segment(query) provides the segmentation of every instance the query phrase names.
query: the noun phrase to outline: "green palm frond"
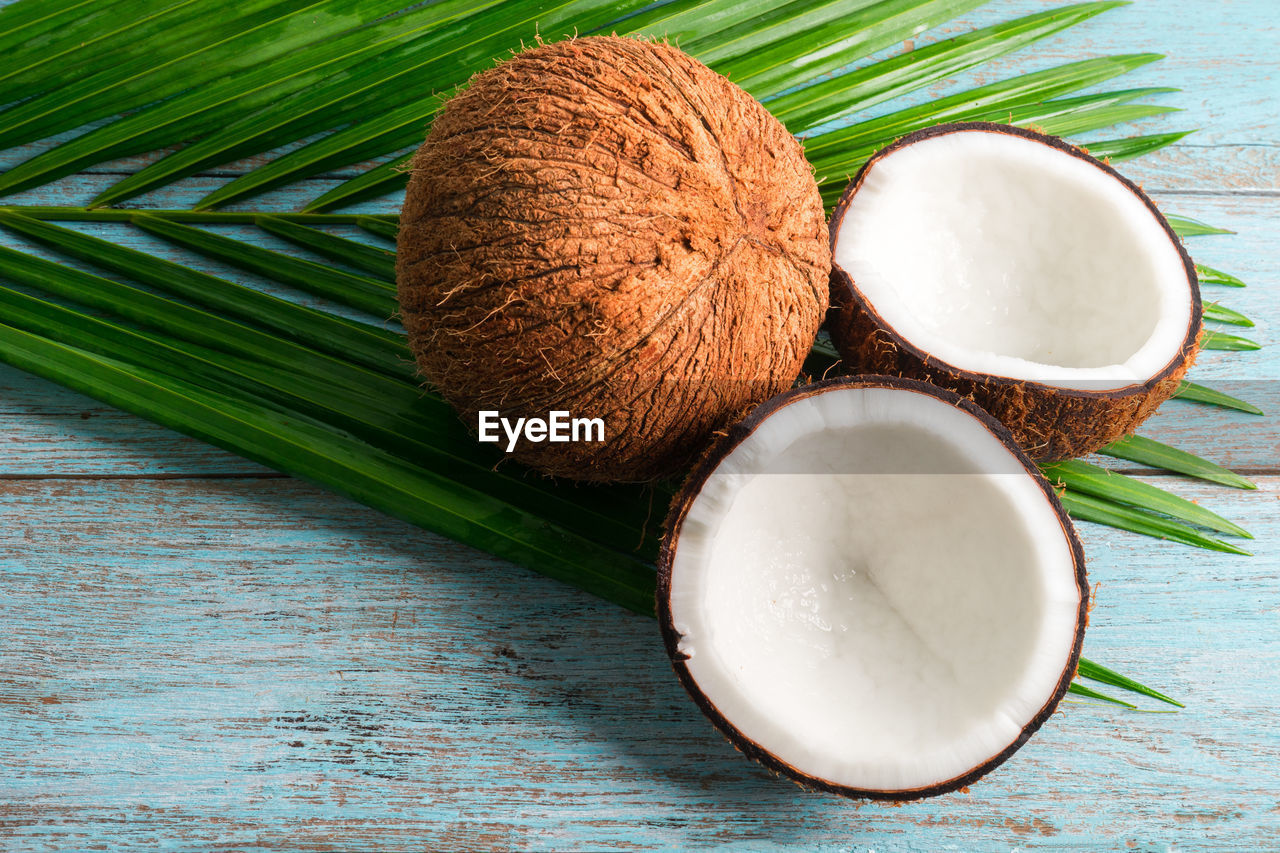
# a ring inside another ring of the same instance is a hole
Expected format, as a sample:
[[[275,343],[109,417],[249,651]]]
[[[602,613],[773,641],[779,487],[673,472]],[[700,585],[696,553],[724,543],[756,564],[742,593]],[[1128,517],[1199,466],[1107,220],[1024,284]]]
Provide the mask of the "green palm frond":
[[[131,220],[135,226],[173,244],[256,275],[300,289],[376,316],[390,317],[398,310],[394,284],[384,279],[346,272],[328,265],[269,250],[253,244],[229,238],[204,230],[151,216],[141,215]]]
[[[1198,504],[1173,495],[1166,491],[1119,473],[1113,472],[1076,458],[1044,467],[1044,472],[1051,481],[1071,490],[1169,516],[1174,519],[1203,527],[1231,536],[1253,538],[1246,530]]]
[[[1250,318],[1239,312],[1221,305],[1215,302],[1208,302],[1203,305],[1203,316],[1205,320],[1246,327],[1254,327],[1254,323]]]
[[[87,268],[0,246],[0,360],[289,473],[314,479],[364,503],[642,611],[652,609],[652,562],[670,488],[576,486],[528,476],[473,440],[443,400],[419,389],[403,332],[394,321],[395,200],[378,202],[378,214],[330,212],[402,189],[404,161],[448,95],[472,75],[535,40],[604,32],[669,39],[759,97],[804,144],[830,204],[869,155],[907,132],[944,121],[987,120],[1032,126],[1074,139],[1096,156],[1119,160],[1171,146],[1186,132],[1135,134],[1105,129],[1173,111],[1151,100],[1174,90],[1157,87],[1108,89],[1109,81],[1160,58],[1155,53],[1097,57],[1003,79],[897,108],[893,100],[917,94],[1125,4],[1111,0],[1064,5],[890,53],[889,49],[976,8],[981,0],[671,0],[439,0],[421,5],[402,0],[19,0],[0,7],[0,148],[14,165],[0,174],[0,197],[23,193],[116,158],[149,155],[149,164],[102,189],[85,207],[0,206],[0,225],[20,243]],[[1051,469],[1074,516],[1219,552],[1248,553],[1219,537],[1249,535],[1230,521],[1152,486],[1078,462]],[[1135,436],[1105,450],[1114,457],[1244,489],[1252,483],[1193,454]],[[249,156],[255,163],[184,210],[123,208],[123,203]],[[344,179],[294,212],[219,209],[344,168]],[[250,275],[255,287],[129,246],[151,240],[181,256]],[[1256,412],[1249,403],[1185,382],[1180,398]],[[1252,325],[1240,312],[1209,302],[1205,319],[1234,326]],[[1184,238],[1225,231],[1176,215],[1170,222]],[[1201,283],[1243,287],[1231,274],[1200,265]],[[1249,340],[1213,330],[1208,347],[1250,349]],[[813,363],[835,358],[819,343]],[[1136,691],[1118,675],[1107,683]]]
[[[1221,466],[1186,452],[1146,437],[1130,435],[1103,448],[1100,453],[1116,458],[1138,463],[1237,488],[1252,490],[1258,488],[1253,482]]]
[[[1205,333],[1200,342],[1201,349],[1208,350],[1247,351],[1257,350],[1261,348],[1257,342],[1244,337],[1214,330],[1210,330]]]
[[[1255,405],[1225,393],[1185,379],[1180,385],[1175,398],[1217,407],[1236,410],[1255,415],[1264,415],[1263,411]]]
[[[1195,267],[1201,284],[1220,285],[1234,287],[1246,287],[1245,283],[1236,277],[1226,273],[1201,264],[1196,264]],[[1185,231],[1179,232],[1183,236],[1189,236]],[[1220,231],[1214,233],[1225,233]]]
[[[0,211],[1,226],[60,252],[200,305],[210,311],[259,325],[266,330],[387,375],[414,382],[414,370],[404,355],[402,336],[366,322],[355,321],[318,309],[298,304],[215,276],[80,232]]]
[[[770,110],[797,134],[813,126],[815,121],[830,121],[918,88],[1017,49],[1120,4],[1102,2],[1052,10],[977,31],[903,54],[769,100]],[[416,103],[324,137],[240,177],[201,199],[196,206],[209,209],[250,196],[282,184],[376,156],[417,142],[440,104],[435,101]],[[382,194],[403,184],[404,178],[397,168],[406,162],[402,157],[341,185],[313,203],[317,210],[335,203]],[[618,30],[670,36],[715,66],[718,58],[710,51],[699,54],[695,35],[679,30],[672,34],[668,24],[629,25]],[[717,45],[732,44],[737,51],[756,42],[728,36]],[[760,95],[766,91],[748,80],[738,80]],[[898,35],[909,21],[898,21],[890,34]],[[844,28],[856,28],[857,20],[842,20]],[[728,54],[727,47],[713,53]]]
[[[257,225],[266,231],[292,243],[301,248],[307,249],[335,261],[347,264],[389,282],[394,282],[394,252],[387,250],[363,245],[331,235],[321,230],[286,220],[264,215],[255,220]]]
[[[1183,238],[1214,235],[1224,235],[1234,233],[1228,230],[1216,227],[1191,218],[1174,214],[1165,216],[1171,227],[1178,236]],[[1197,267],[1203,271],[1208,271],[1206,267]]]

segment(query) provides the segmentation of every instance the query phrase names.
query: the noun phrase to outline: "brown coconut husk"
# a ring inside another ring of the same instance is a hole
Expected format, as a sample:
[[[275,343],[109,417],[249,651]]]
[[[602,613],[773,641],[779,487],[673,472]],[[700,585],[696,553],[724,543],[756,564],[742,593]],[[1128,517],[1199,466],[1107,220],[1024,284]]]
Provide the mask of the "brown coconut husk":
[[[606,420],[604,444],[520,443],[513,457],[550,474],[585,480],[649,480],[671,474],[693,459],[710,437],[752,405],[789,387],[799,373],[827,308],[830,259],[820,195],[798,142],[759,103],[727,80],[671,46],[617,37],[588,37],[535,47],[477,76],[447,105],[415,157],[399,230],[397,273],[402,314],[420,370],[474,429],[478,410],[496,410],[509,417],[545,417],[553,409]]]

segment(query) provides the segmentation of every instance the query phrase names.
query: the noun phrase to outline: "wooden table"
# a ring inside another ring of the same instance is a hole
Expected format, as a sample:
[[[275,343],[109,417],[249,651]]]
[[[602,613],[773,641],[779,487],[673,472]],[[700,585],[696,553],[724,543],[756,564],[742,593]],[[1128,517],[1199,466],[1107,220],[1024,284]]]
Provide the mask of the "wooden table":
[[[1274,413],[1267,420],[1175,401],[1144,431],[1241,469],[1259,481],[1259,491],[1244,493],[1168,476],[1151,477],[1254,530],[1254,558],[1218,555],[1083,523],[1091,579],[1100,585],[1085,653],[1186,700],[1177,714],[1141,714],[1081,703],[1066,704],[1029,746],[972,791],[899,807],[854,803],[802,791],[738,756],[689,702],[669,670],[653,623],[565,587],[4,367],[0,374],[0,844],[14,849],[175,848],[678,848],[885,850],[1132,849],[1277,849],[1280,845],[1280,474],[1276,420],[1280,359],[1275,347],[1243,355],[1206,354],[1194,376],[1234,389]],[[979,75],[1044,66],[1100,53],[1160,51],[1169,58],[1126,78],[1124,85],[1173,85],[1185,90],[1165,98],[1187,112],[1146,123],[1144,130],[1202,128],[1173,148],[1126,167],[1166,209],[1238,231],[1190,243],[1196,259],[1241,275],[1251,287],[1211,293],[1260,322],[1252,337],[1274,345],[1280,268],[1280,5],[1273,0],[1140,0]],[[23,203],[80,203],[142,159],[103,166],[17,200]],[[245,163],[142,200],[149,206],[185,206]],[[963,23],[986,22],[1050,4],[1039,0],[1001,0]],[[285,210],[334,182],[325,178],[267,199]],[[394,209],[392,198],[366,208]]]

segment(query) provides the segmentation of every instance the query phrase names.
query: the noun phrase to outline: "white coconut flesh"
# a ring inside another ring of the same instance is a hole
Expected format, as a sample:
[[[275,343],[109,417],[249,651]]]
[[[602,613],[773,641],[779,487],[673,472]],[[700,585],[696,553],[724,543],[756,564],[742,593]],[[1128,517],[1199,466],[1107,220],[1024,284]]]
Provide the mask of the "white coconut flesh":
[[[839,226],[834,259],[882,318],[907,341],[934,357],[964,371],[1102,392],[1135,384],[1154,376],[1178,356],[1192,321],[1192,296],[1182,258],[1158,217],[1123,182],[1094,164],[1044,143],[1006,133],[967,129],[928,138],[887,153],[869,167]]]
[[[1076,641],[1081,600],[1069,534],[1040,486],[1002,442],[977,418],[932,395],[901,389],[844,387],[797,400],[773,413],[719,463],[692,502],[679,531],[670,571],[670,620],[689,674],[710,705],[741,735],[808,777],[839,786],[875,792],[912,791],[942,784],[983,765],[1018,740],[1024,728],[1054,699]]]

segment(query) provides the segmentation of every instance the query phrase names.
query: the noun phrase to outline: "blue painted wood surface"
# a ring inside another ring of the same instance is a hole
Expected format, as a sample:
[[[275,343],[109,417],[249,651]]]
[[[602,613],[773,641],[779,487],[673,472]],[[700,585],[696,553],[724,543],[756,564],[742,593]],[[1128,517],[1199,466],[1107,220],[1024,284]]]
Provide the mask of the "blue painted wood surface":
[[[1081,524],[1096,597],[1085,653],[1181,697],[1189,708],[1176,714],[1137,714],[1081,703],[1066,703],[1029,746],[971,791],[897,808],[805,793],[738,756],[687,700],[668,669],[653,622],[7,368],[0,370],[0,845],[17,849],[164,848],[601,849],[733,847],[852,850],[1169,849],[1276,849],[1280,842],[1280,446],[1273,420],[1171,402],[1143,432],[1247,470],[1262,488],[1249,494],[1162,475],[1152,479],[1239,521],[1258,535],[1253,558],[1212,554]],[[1241,275],[1251,287],[1211,292],[1259,322],[1251,337],[1275,344],[1280,220],[1280,3],[1142,0],[982,72],[982,79],[1102,53],[1157,50],[1170,57],[1123,80],[1123,84],[1181,86],[1167,101],[1188,112],[1144,123],[1144,130],[1203,129],[1172,149],[1125,166],[1165,207],[1239,232],[1190,243],[1196,259]],[[1271,347],[1245,355],[1206,354],[1195,373],[1277,412],[1280,359]],[[79,203],[147,158],[133,157],[26,195],[26,203]],[[183,206],[249,164],[240,164],[141,200],[156,206]],[[1040,0],[999,0],[947,31],[1051,5]],[[334,184],[327,177],[275,194],[261,204],[284,210]],[[143,245],[125,228],[84,227]]]

